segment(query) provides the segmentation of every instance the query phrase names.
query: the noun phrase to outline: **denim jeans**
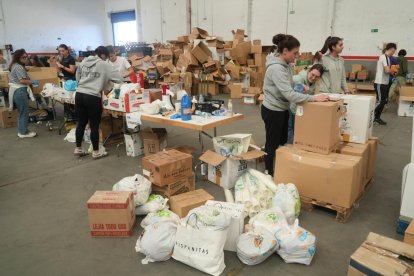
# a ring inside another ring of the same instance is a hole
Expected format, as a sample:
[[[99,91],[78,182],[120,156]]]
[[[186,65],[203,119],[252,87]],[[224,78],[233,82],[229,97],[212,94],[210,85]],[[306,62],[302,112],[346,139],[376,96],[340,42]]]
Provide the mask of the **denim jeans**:
[[[28,94],[26,86],[21,88],[18,88],[14,93],[13,99],[18,111],[18,132],[21,134],[27,134],[28,132],[29,118],[29,113]]]
[[[289,114],[288,131],[288,139],[287,143],[289,144],[293,144],[294,140],[294,130],[295,118],[295,114],[293,114],[289,109]]]

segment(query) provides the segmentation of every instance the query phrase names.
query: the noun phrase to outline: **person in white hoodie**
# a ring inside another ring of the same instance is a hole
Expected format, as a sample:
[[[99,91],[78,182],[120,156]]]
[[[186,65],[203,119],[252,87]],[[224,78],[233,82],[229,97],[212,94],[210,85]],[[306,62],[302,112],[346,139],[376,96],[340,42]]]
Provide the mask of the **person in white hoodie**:
[[[340,55],[344,47],[343,39],[338,37],[333,37],[329,36],[326,40],[324,45],[320,52],[316,54],[316,59],[319,59],[319,63],[323,64],[325,71],[321,79],[320,86],[320,93],[349,93],[348,87],[346,83],[346,75],[344,63],[344,59],[338,55]]]
[[[280,34],[274,36],[272,41],[274,45],[273,50],[267,57],[266,62],[266,70],[263,89],[264,93],[264,100],[261,109],[261,115],[265,125],[266,136],[265,151],[267,154],[265,158],[265,166],[267,171],[270,175],[274,175],[274,161],[276,149],[287,142],[288,133],[289,108],[291,103],[300,103],[312,101],[327,101],[328,97],[324,94],[314,95],[308,95],[295,92],[293,88],[294,84],[292,77],[293,70],[291,65],[299,55],[300,43],[296,38],[290,35]]]
[[[122,78],[121,73],[113,66],[106,62],[106,60],[109,56],[108,50],[103,46],[99,46],[95,51],[95,56],[90,56],[83,60],[76,72],[76,79],[78,82],[75,98],[75,108],[79,118],[76,130],[76,147],[74,151],[74,155],[79,156],[83,156],[87,154],[82,148],[82,142],[86,125],[89,123],[91,131],[91,141],[93,149],[92,158],[97,159],[106,156],[108,152],[103,152],[99,150],[99,126],[101,118],[102,108],[102,99],[101,101],[102,92],[110,80],[111,81],[117,83],[122,83]]]

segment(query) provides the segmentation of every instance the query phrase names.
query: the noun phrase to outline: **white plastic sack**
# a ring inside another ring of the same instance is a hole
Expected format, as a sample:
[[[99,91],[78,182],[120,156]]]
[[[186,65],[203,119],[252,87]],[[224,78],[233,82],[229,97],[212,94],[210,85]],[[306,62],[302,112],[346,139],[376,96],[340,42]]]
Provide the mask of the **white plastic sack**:
[[[151,194],[148,199],[146,203],[142,205],[135,208],[135,214],[138,215],[145,215],[149,213],[154,213],[161,210],[168,207],[167,206],[168,199],[163,197],[159,195]]]
[[[231,216],[218,208],[214,206],[201,206],[191,210],[187,215],[185,219],[188,225],[194,228],[200,229],[200,230],[204,229],[212,231],[219,231],[228,229],[231,221]]]
[[[135,248],[136,252],[141,252],[146,256],[141,262],[142,264],[146,264],[149,262],[165,261],[171,258],[175,242],[175,237],[177,229],[177,224],[173,223],[173,221],[163,221],[165,222],[160,222],[146,226],[137,241]]]
[[[258,229],[262,228],[268,231],[274,235],[274,234],[282,228],[287,228],[288,224],[285,217],[283,213],[279,207],[274,207],[270,209],[264,210],[259,213],[254,217],[249,220],[249,224],[252,225],[253,229]]]
[[[150,213],[142,220],[141,224],[140,224],[142,228],[144,228],[149,225],[155,224],[156,223],[170,221],[177,225],[179,224],[180,220],[180,219],[176,214],[171,211],[167,209],[164,209],[157,212],[151,213]]]
[[[233,134],[231,135],[219,136],[213,138],[213,142],[216,153],[220,154],[227,157],[232,155],[236,156],[242,153],[246,153],[248,150],[252,134]]]
[[[281,184],[277,185],[277,191],[273,197],[272,202],[273,207],[279,207],[284,214],[289,225],[293,224],[298,217],[300,212],[300,197],[295,185],[291,183],[287,184]]]
[[[70,130],[65,137],[64,140],[68,142],[75,143],[76,141],[76,129],[74,128]]]
[[[309,265],[312,260],[316,250],[316,237],[310,232],[299,226],[298,225],[298,220],[296,220],[293,227],[283,227],[278,230],[275,235],[280,246],[277,252],[284,260],[287,263],[299,263]]]
[[[237,243],[237,255],[240,260],[245,264],[250,265],[256,265],[261,263],[267,259],[271,255],[275,252],[278,247],[277,240],[271,233],[264,229],[257,229],[254,231],[246,232],[239,236]]]
[[[122,179],[117,183],[113,185],[113,191],[129,191],[133,192],[135,205],[136,206],[142,205],[146,203],[148,199],[151,192],[151,182],[143,176],[138,174],[136,174],[136,175],[128,177],[126,177]]]
[[[57,90],[58,91],[64,88],[62,88],[54,84],[50,83],[45,83],[41,92],[42,97],[51,97],[57,94]]]
[[[161,108],[163,104],[160,100],[155,100],[155,101],[151,103],[147,103],[143,104],[140,106],[141,110],[144,114],[153,115],[157,114],[159,113]]]

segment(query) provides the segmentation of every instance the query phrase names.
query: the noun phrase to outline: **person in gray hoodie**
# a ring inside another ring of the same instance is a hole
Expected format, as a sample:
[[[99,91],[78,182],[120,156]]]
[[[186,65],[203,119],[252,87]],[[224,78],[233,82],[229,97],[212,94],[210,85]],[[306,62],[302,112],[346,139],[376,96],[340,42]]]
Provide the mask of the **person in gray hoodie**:
[[[339,93],[343,91],[345,93],[349,93],[348,87],[346,83],[346,74],[345,72],[344,59],[338,55],[341,54],[344,47],[343,39],[338,37],[333,37],[329,36],[326,40],[324,45],[320,52],[317,52],[316,57],[319,61],[325,68],[325,72],[321,78],[320,89],[320,93]]]
[[[302,103],[312,101],[328,101],[328,96],[321,94],[315,96],[297,93],[293,89],[294,83],[292,77],[292,69],[291,65],[299,55],[300,42],[294,37],[290,35],[279,34],[274,36],[272,41],[274,45],[272,53],[267,56],[266,63],[266,70],[263,89],[264,93],[264,100],[261,109],[261,116],[265,125],[266,136],[265,151],[267,154],[265,158],[265,164],[267,172],[272,176],[274,173],[274,161],[276,149],[287,142],[288,133],[289,108],[291,103]]]
[[[106,59],[110,56],[107,48],[103,46],[99,46],[95,51],[95,56],[90,56],[83,60],[76,72],[76,79],[78,82],[75,98],[75,108],[79,118],[76,130],[76,147],[74,153],[77,156],[83,156],[87,154],[82,148],[82,142],[86,125],[89,123],[91,131],[91,141],[93,149],[92,156],[95,160],[102,157],[107,156],[107,152],[99,151],[99,126],[101,118],[102,108],[102,99],[101,101],[102,92],[107,85],[109,81],[117,83],[122,83],[122,78],[121,73],[113,66],[106,62]]]

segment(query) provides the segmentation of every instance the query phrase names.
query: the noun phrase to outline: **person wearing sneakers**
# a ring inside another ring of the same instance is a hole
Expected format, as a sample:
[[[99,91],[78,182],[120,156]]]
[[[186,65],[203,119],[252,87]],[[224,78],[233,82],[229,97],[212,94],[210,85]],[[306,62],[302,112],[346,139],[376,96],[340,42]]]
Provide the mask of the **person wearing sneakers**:
[[[274,161],[276,149],[287,142],[288,133],[289,108],[291,103],[302,103],[312,101],[317,101],[319,102],[328,101],[328,97],[324,94],[314,95],[308,95],[295,92],[293,88],[294,84],[292,77],[293,70],[291,65],[299,55],[300,43],[293,35],[277,34],[272,39],[274,45],[273,50],[266,58],[266,70],[263,89],[264,95],[264,100],[261,109],[261,117],[264,122],[266,135],[265,150],[266,154],[265,159],[265,165],[267,172],[272,176],[274,172]]]
[[[37,136],[36,132],[28,130],[29,120],[29,102],[28,104],[29,96],[32,101],[34,101],[33,93],[30,86],[33,84],[38,84],[38,81],[32,81],[28,75],[25,65],[28,59],[28,55],[24,49],[19,49],[14,52],[13,57],[11,63],[9,67],[9,88],[10,110],[13,110],[14,104],[16,105],[18,112],[18,138],[31,138]]]
[[[390,86],[389,87],[390,79],[390,75],[397,74],[391,70],[391,66],[390,57],[393,56],[397,48],[395,43],[388,43],[385,48],[383,54],[379,58],[377,62],[377,66],[375,80],[374,84],[376,92],[377,103],[376,105],[374,114],[375,114],[374,122],[382,125],[386,125],[386,122],[381,119],[381,115],[385,105],[388,101],[389,92]]]
[[[82,148],[82,142],[86,125],[89,123],[91,131],[91,141],[93,149],[92,156],[95,160],[96,159],[106,156],[108,152],[103,152],[99,150],[99,126],[101,118],[102,108],[102,102],[101,98],[102,92],[110,80],[111,81],[117,83],[122,83],[122,76],[120,72],[105,60],[109,57],[109,52],[105,46],[99,46],[95,51],[95,56],[90,56],[83,60],[76,72],[76,79],[78,82],[75,98],[75,108],[79,118],[76,130],[76,147],[74,153],[77,156],[83,156],[87,154]]]

